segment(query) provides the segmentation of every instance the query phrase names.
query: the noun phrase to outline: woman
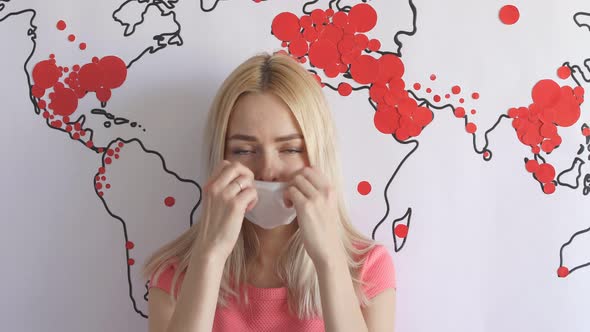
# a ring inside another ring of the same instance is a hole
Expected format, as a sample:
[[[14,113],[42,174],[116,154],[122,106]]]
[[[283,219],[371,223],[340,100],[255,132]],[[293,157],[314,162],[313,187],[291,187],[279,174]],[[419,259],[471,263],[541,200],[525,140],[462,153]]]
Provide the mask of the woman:
[[[224,82],[213,102],[208,119],[205,138],[209,149],[209,178],[204,190],[200,219],[181,236],[156,252],[146,263],[144,274],[149,278],[149,324],[151,332],[208,331],[393,331],[395,296],[394,266],[387,250],[361,234],[351,225],[346,212],[335,146],[335,131],[330,111],[320,86],[312,74],[287,55],[279,54],[254,56],[237,67]]]

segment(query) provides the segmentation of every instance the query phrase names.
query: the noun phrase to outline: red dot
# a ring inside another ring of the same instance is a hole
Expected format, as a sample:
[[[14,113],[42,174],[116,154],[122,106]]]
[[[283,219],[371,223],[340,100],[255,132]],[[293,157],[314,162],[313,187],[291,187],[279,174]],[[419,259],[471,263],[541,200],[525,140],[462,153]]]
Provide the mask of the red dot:
[[[490,152],[489,151],[485,151],[483,155],[485,157],[483,158],[488,158],[490,156]]]
[[[504,5],[500,10],[499,15],[500,19],[503,23],[507,25],[511,25],[515,23],[519,20],[520,15],[519,11],[517,7],[513,5]]]
[[[451,89],[453,94],[458,94],[462,91],[461,90],[460,86],[456,85],[451,88],[453,89]]]
[[[104,174],[106,170],[105,167],[99,167],[99,172],[100,174]]]
[[[561,93],[560,86],[555,81],[548,79],[544,79],[535,84],[532,91],[532,98],[535,103],[542,108],[551,106],[559,101]]]
[[[130,241],[127,241],[126,244],[126,249],[133,249],[134,247],[134,243]]]
[[[300,34],[300,30],[299,19],[295,14],[288,12],[284,12],[277,15],[273,20],[271,27],[272,32],[278,40],[286,41],[290,41],[296,37]]]
[[[557,271],[558,277],[563,278],[567,277],[569,274],[569,269],[567,267],[563,266],[560,266]]]
[[[54,86],[58,82],[59,78],[60,72],[54,62],[50,60],[45,60],[36,64],[33,69],[33,79],[38,90],[39,89],[46,89]]]
[[[432,89],[431,88],[427,88],[426,91],[427,93],[431,93],[432,91]]]
[[[340,55],[338,51],[337,47],[332,41],[325,39],[321,39],[312,44],[309,50],[308,55],[311,63],[315,66],[321,69],[325,69],[330,65],[339,61]]]
[[[408,229],[407,225],[403,224],[398,224],[400,225],[395,226],[394,232],[397,237],[402,238],[406,238],[408,233]]]
[[[465,110],[463,107],[457,107],[454,112],[454,115],[458,118],[462,118],[466,115]]]
[[[369,50],[373,51],[377,51],[381,48],[381,44],[379,40],[375,39],[371,39],[368,44],[368,46]]]
[[[307,54],[308,50],[308,43],[305,39],[300,37],[293,40],[289,45],[289,52],[293,55],[297,57],[301,57]]]
[[[436,75],[435,74],[431,74],[430,76],[430,80],[434,81],[435,79],[436,81]]]
[[[472,109],[471,112],[472,115],[475,115],[477,111],[474,109]]]
[[[562,79],[566,79],[570,77],[571,71],[569,67],[567,66],[562,66],[558,68],[557,73],[558,77]]]
[[[68,40],[71,42],[75,41],[75,37],[76,39],[75,35],[71,34],[68,36]]]
[[[175,198],[170,196],[168,197],[166,197],[164,202],[167,207],[172,207],[175,203]]]
[[[352,88],[349,83],[344,82],[339,84],[338,89],[339,94],[343,96],[347,96],[351,94],[352,92]]]
[[[87,44],[83,42],[79,44],[79,49],[81,50],[85,50],[87,46]]]
[[[413,88],[416,90],[420,90],[421,88],[421,87],[420,83],[414,83]]]
[[[465,99],[464,101],[464,98],[460,98],[459,101],[460,103],[464,103]]]
[[[399,126],[399,121],[400,117],[397,112],[393,111],[391,107],[380,110],[378,106],[378,111],[374,112],[374,124],[377,129],[382,133],[386,134],[390,134],[395,133]]]
[[[472,94],[472,98],[475,99],[479,99],[480,96],[479,93],[475,92],[473,93]]]
[[[106,176],[101,176],[101,178],[99,178],[103,181],[106,181]]]
[[[554,168],[551,164],[545,163],[540,165],[535,174],[538,180],[542,183],[547,183],[552,182],[554,178],[556,173]]]
[[[57,26],[56,24],[58,30],[62,30],[62,31],[66,29],[66,25],[65,21],[61,20],[57,22]]]
[[[471,123],[467,123],[466,127],[465,127],[467,132],[471,134],[475,133],[477,130],[477,126],[473,123],[469,122]]]
[[[129,259],[128,260],[128,265],[134,265],[135,264],[135,260],[131,258]]]
[[[372,188],[369,182],[365,181],[362,181],[358,183],[357,187],[357,191],[362,195],[368,195],[371,191]]]
[[[102,183],[98,182],[95,184],[95,188],[98,190],[102,189]]]
[[[435,102],[439,102],[441,101],[441,97],[439,95],[435,95],[433,98]]]
[[[590,136],[590,128],[584,128],[582,131],[583,136]]]
[[[367,32],[373,29],[377,22],[377,14],[373,7],[367,4],[362,3],[356,5],[350,10],[348,15],[350,24],[353,25],[357,32]]]
[[[555,192],[556,188],[555,184],[553,182],[549,182],[549,183],[544,184],[543,189],[544,193],[550,195],[548,194],[553,194]]]
[[[361,84],[367,84],[374,83],[377,79],[379,72],[380,65],[378,60],[373,57],[369,55],[360,55],[351,65],[351,70],[350,68],[351,75],[355,81]]]
[[[525,166],[527,171],[531,173],[533,173],[537,171],[539,167],[539,165],[537,161],[533,159],[526,161],[526,166]]]
[[[108,157],[106,158],[105,159],[105,163],[107,164],[111,164],[112,163],[112,159]]]
[[[445,98],[448,99],[450,98],[450,94],[445,94]]]
[[[123,142],[119,142],[118,145],[118,146],[122,148],[124,145],[124,143]]]
[[[111,187],[111,185],[110,184],[106,184],[105,188],[106,186],[106,189],[110,189]]]

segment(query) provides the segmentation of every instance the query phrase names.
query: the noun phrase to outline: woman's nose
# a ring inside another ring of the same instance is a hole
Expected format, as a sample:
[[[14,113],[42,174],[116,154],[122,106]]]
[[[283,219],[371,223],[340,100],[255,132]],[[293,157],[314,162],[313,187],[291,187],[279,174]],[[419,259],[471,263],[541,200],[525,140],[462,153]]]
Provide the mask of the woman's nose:
[[[277,155],[272,152],[266,151],[261,151],[256,158],[256,162],[255,179],[261,181],[273,182],[278,181],[279,176],[280,172],[280,162]]]

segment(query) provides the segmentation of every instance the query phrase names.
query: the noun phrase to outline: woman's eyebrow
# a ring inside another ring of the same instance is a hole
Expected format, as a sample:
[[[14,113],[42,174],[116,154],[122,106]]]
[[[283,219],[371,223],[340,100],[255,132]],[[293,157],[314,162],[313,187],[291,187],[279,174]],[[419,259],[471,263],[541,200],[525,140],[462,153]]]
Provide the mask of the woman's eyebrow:
[[[258,141],[256,137],[242,134],[233,134],[228,140],[228,141],[233,140],[241,140],[253,142],[257,142]],[[303,139],[303,135],[296,133],[294,134],[287,135],[285,136],[277,137],[274,142],[279,142],[291,140],[296,139]]]

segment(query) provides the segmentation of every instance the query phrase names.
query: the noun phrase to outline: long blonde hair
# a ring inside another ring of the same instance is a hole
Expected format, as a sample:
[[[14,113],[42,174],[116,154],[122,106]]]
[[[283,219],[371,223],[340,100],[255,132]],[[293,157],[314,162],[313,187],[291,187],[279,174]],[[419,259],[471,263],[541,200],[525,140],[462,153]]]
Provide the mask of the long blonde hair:
[[[310,164],[318,168],[329,180],[337,194],[339,230],[359,304],[365,307],[369,302],[362,289],[363,284],[360,279],[360,271],[368,252],[376,243],[356,230],[351,223],[345,205],[339,162],[337,157],[336,134],[331,112],[320,85],[311,73],[289,56],[282,53],[269,54],[263,53],[249,58],[235,69],[223,83],[213,101],[209,112],[204,139],[208,148],[208,175],[224,157],[225,143],[229,117],[239,97],[247,93],[270,92],[282,99],[293,113],[302,131]],[[288,307],[299,319],[322,317],[318,278],[314,265],[304,248],[299,228],[291,237],[278,261],[276,272],[288,289]],[[245,282],[248,274],[247,263],[258,254],[259,244],[255,231],[249,223],[244,222],[237,241],[225,264],[218,299],[218,305],[227,306],[228,295],[248,302],[247,294],[239,294],[238,287]],[[181,273],[185,272],[190,260],[191,249],[199,231],[203,213],[196,223],[177,238],[164,246],[150,256],[143,268],[143,274],[146,279],[155,274],[154,279],[158,278],[159,273],[172,262],[177,264],[171,287],[173,300],[177,281]]]

